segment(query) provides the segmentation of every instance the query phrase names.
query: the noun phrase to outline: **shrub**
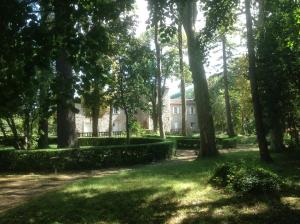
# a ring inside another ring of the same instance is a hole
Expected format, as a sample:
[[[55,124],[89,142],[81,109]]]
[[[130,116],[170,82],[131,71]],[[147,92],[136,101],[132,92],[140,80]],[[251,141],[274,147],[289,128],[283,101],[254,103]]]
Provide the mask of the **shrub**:
[[[220,187],[225,187],[229,185],[230,183],[231,178],[234,174],[238,167],[233,164],[229,163],[225,163],[223,164],[217,165],[217,166],[214,171],[212,176],[210,179],[210,183],[215,186]]]
[[[225,163],[217,166],[214,171],[212,177],[210,178],[210,182],[213,186],[220,187],[225,187],[234,191],[235,192],[243,194],[254,194],[271,193],[275,193],[279,191],[282,185],[282,182],[278,175],[268,170],[262,168],[258,168],[248,167],[243,163],[238,164],[230,163]]]
[[[34,150],[0,150],[0,170],[5,171],[28,171],[63,170],[68,170],[89,169],[109,167],[124,166],[152,162],[170,158],[173,154],[174,147],[173,146],[173,142],[160,140],[160,142],[156,142],[145,144],[128,145],[90,146],[82,147],[79,149],[56,149]],[[142,141],[142,138],[137,141]]]
[[[279,191],[281,187],[282,184],[280,179],[279,176],[272,172],[262,168],[251,168],[253,169],[247,168],[249,169],[241,169],[233,176],[232,183],[232,189],[236,192],[240,192],[244,194],[250,194],[271,193],[275,193]]]

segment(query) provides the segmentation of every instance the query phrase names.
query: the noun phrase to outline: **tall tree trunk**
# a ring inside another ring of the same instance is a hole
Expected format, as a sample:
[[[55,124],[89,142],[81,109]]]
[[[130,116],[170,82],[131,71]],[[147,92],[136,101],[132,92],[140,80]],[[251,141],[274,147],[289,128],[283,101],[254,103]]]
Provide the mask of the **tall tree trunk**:
[[[112,125],[113,127],[112,120],[113,112],[113,108],[112,104],[110,104],[109,117],[109,130],[108,128],[109,133],[109,137],[112,137],[112,127],[113,129]]]
[[[8,118],[10,117],[6,118],[7,123],[11,130],[13,134],[14,140],[14,147],[17,149],[24,149],[24,147],[22,143],[21,144],[20,140],[17,130],[15,123],[13,118]]]
[[[48,148],[48,120],[50,116],[49,109],[50,105],[49,98],[49,85],[45,83],[45,84],[40,87],[40,91],[39,102],[40,106],[39,113],[38,134],[39,135],[38,144],[38,148],[42,149],[44,148]]]
[[[129,116],[127,108],[124,108],[125,115],[126,119],[126,138],[127,144],[130,144],[130,133],[129,120]]]
[[[24,124],[23,122],[24,134],[24,143],[25,149],[30,149],[31,145],[31,141],[30,128],[30,115],[28,111],[26,110],[25,109]]]
[[[48,138],[48,119],[44,117],[42,117],[41,119],[40,117],[39,123],[38,134],[39,132],[38,147],[39,149],[48,148],[48,143],[49,145]]]
[[[57,82],[59,92],[58,96],[57,109],[57,136],[58,148],[64,148],[73,147],[77,146],[77,138],[75,130],[75,118],[74,107],[73,84],[72,86],[73,80],[72,69],[67,57],[66,51],[62,50],[56,62],[56,67],[58,79],[58,84]]]
[[[180,84],[181,88],[181,95],[182,113],[182,135],[185,136],[187,135],[187,131],[186,124],[187,121],[186,116],[186,100],[185,81],[183,64],[183,60],[182,43],[182,25],[180,21],[178,23],[178,41],[179,59],[180,72],[181,82]]]
[[[164,126],[163,125],[163,120],[162,116],[163,116],[162,93],[162,89],[161,84],[162,86],[161,73],[161,54],[159,37],[158,28],[158,20],[156,15],[155,24],[155,38],[154,42],[155,42],[157,69],[156,74],[157,85],[158,103],[157,111],[158,117],[159,128],[160,136],[161,138],[165,138]],[[157,14],[157,8],[155,14]]]
[[[157,104],[157,81],[155,77],[155,82],[153,90],[152,108],[152,113],[153,127],[153,131],[156,133],[158,129],[158,121]]]
[[[100,109],[99,111],[99,106],[97,106],[95,105],[92,109],[92,136],[94,137],[98,137],[98,123],[99,115]]]
[[[156,133],[158,129],[158,119],[157,110],[157,106],[156,101],[152,103],[152,113],[153,127],[153,131]]]
[[[200,152],[199,156],[205,157],[209,156],[213,156],[219,154],[216,148],[215,137],[215,132],[210,104],[209,100],[208,87],[203,63],[204,59],[204,53],[202,48],[196,37],[194,29],[195,18],[197,8],[196,7],[195,1],[185,1],[183,5],[179,4],[180,14],[187,37],[189,62],[193,80],[198,121],[200,129]]]
[[[55,19],[55,25],[57,38],[62,40],[58,47],[60,48],[57,52],[56,66],[57,78],[57,136],[58,148],[64,148],[73,147],[77,146],[77,138],[75,128],[75,115],[74,111],[75,107],[74,102],[74,91],[73,80],[72,67],[68,57],[68,53],[66,49],[67,44],[64,42],[69,40],[67,31],[72,28],[70,27],[71,23],[65,19],[72,17],[69,13],[70,4],[69,1],[63,1],[58,0],[54,1]]]
[[[225,98],[226,114],[227,128],[226,128],[228,136],[232,137],[235,136],[232,120],[231,108],[230,101],[229,91],[228,84],[228,76],[227,63],[226,44],[226,38],[225,33],[222,38],[223,57],[223,65],[224,91]]]
[[[2,133],[4,138],[6,139],[7,137],[6,131],[3,123],[1,119],[0,120],[0,129]]]
[[[272,126],[270,138],[271,150],[275,152],[279,153],[283,152],[284,147],[283,140],[283,128],[279,121],[275,121],[274,119],[273,123],[274,122]]]
[[[259,146],[260,156],[263,161],[272,161],[269,152],[267,145],[266,136],[263,124],[262,111],[259,98],[259,92],[257,82],[256,73],[256,69],[255,46],[253,33],[252,26],[252,21],[250,0],[245,0],[246,21],[247,31],[247,46],[248,50],[249,72],[249,78],[250,82],[252,99],[253,103],[254,114],[258,144]]]

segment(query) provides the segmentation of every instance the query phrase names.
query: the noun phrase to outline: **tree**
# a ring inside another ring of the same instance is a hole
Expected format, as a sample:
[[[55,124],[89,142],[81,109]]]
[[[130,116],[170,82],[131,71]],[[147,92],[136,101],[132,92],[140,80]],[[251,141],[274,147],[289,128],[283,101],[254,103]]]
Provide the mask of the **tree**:
[[[137,40],[130,37],[126,37],[122,40],[127,40],[121,43],[125,44],[120,48],[120,54],[116,58],[117,69],[114,75],[115,83],[113,88],[115,92],[114,99],[114,106],[118,107],[124,110],[125,115],[126,119],[126,134],[127,142],[130,143],[130,131],[131,127],[134,123],[134,116],[139,109],[144,110],[148,110],[148,104],[150,97],[151,92],[150,83],[150,75],[149,71],[151,67],[151,63],[153,56],[152,51],[146,46],[142,44]]]
[[[252,98],[254,111],[255,122],[257,138],[260,152],[260,156],[263,161],[272,161],[268,150],[266,138],[266,134],[264,128],[262,112],[261,104],[259,98],[259,93],[257,81],[256,65],[255,46],[254,38],[253,33],[252,24],[251,7],[250,0],[245,0],[246,23],[247,31],[247,44],[248,52],[249,74],[249,79],[250,81]]]
[[[226,44],[226,38],[225,33],[222,38],[222,42],[223,58],[223,70],[224,88],[225,103],[226,109],[226,116],[227,132],[228,136],[232,137],[235,136],[232,120],[231,108],[230,101],[229,91],[228,82],[228,74],[227,63]]]
[[[285,129],[294,130],[298,131],[294,124],[297,123],[297,111],[299,92],[297,87],[299,64],[296,59],[299,57],[299,51],[297,30],[299,30],[295,12],[299,9],[299,3],[292,1],[260,1],[259,15],[257,27],[257,70],[259,74],[258,81],[259,88],[261,89],[261,100],[264,107],[264,115],[265,127],[270,135],[271,150],[278,152],[283,152],[284,148],[283,136]],[[293,134],[296,138],[299,134]],[[296,122],[290,122],[294,119]]]
[[[158,120],[160,137],[165,139],[165,134],[164,130],[162,113],[163,113],[162,93],[161,68],[161,52],[159,36],[159,16],[158,18],[159,10],[159,5],[157,2],[154,7],[154,39],[156,54],[156,64],[157,68],[156,73],[157,90],[158,104],[157,108]]]
[[[182,35],[182,25],[180,21],[178,23],[178,44],[179,58],[180,76],[181,81],[180,85],[181,91],[181,96],[182,114],[182,135],[185,136],[187,135],[186,122],[186,103],[185,84],[184,68],[183,61],[183,55],[182,48],[183,50]]]
[[[191,1],[187,2],[178,4],[179,12],[187,37],[188,47],[188,51],[190,66],[194,83],[195,97],[197,109],[198,119],[200,130],[201,156],[209,156],[216,155],[217,153],[215,142],[215,132],[211,112],[211,108],[209,104],[208,88],[207,83],[205,76],[204,65],[204,53],[202,48],[199,42],[198,42],[194,28],[195,20],[197,14],[195,1]]]

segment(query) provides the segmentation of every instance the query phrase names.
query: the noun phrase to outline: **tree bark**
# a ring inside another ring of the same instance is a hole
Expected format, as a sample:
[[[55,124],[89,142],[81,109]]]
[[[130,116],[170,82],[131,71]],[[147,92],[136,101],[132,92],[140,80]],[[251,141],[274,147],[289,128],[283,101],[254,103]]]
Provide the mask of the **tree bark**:
[[[56,57],[57,87],[57,136],[58,148],[62,148],[77,147],[77,138],[75,130],[75,120],[74,91],[73,80],[72,67],[68,55],[67,48],[68,44],[66,43],[69,39],[69,35],[68,31],[72,29],[72,23],[67,20],[71,18],[70,11],[70,5],[69,1],[62,1],[56,0],[54,2],[55,20],[56,38],[63,40],[58,44],[57,59]]]
[[[73,86],[72,84],[73,80],[72,69],[67,57],[66,51],[62,50],[56,62],[56,68],[58,77],[58,81],[57,85],[58,85],[59,94],[57,105],[57,134],[58,148],[62,148],[77,147],[77,138],[75,130],[75,120],[74,105]]]
[[[24,124],[23,122],[24,134],[24,145],[25,149],[30,149],[31,145],[31,141],[30,126],[30,116],[28,111],[26,110],[25,109]]]
[[[179,20],[178,27],[178,43],[179,57],[179,61],[180,73],[181,81],[180,85],[181,89],[181,95],[182,113],[182,135],[185,136],[187,135],[187,131],[186,124],[187,121],[186,116],[186,99],[185,84],[185,80],[183,66],[183,61],[182,42],[182,25],[180,21]]]
[[[246,21],[247,31],[247,44],[248,52],[249,74],[249,78],[250,82],[252,99],[254,112],[256,131],[258,142],[261,160],[266,161],[272,161],[269,152],[267,145],[266,136],[263,124],[262,111],[260,103],[258,85],[257,87],[256,68],[256,59],[254,45],[255,45],[252,27],[252,21],[250,0],[245,0]]]
[[[196,8],[195,1],[186,1],[182,4],[183,5],[179,4],[180,14],[187,37],[189,62],[193,80],[198,121],[200,129],[200,147],[201,145],[199,156],[204,157],[213,156],[219,154],[216,148],[215,137],[215,132],[210,104],[209,100],[208,87],[204,67],[204,53],[202,48],[195,35],[194,26],[196,15]]]
[[[158,121],[157,104],[157,81],[155,77],[155,82],[153,90],[152,108],[152,113],[153,127],[153,131],[156,133],[158,129]]]
[[[154,42],[155,42],[157,69],[156,73],[157,85],[158,103],[157,111],[158,117],[159,128],[160,136],[161,138],[165,138],[165,135],[163,123],[163,117],[162,119],[163,113],[162,114],[163,109],[162,100],[161,75],[161,54],[159,37],[158,28],[158,22],[157,15],[156,14],[155,22],[155,38]],[[157,11],[157,6],[156,9],[155,14],[159,13]]]
[[[113,126],[112,121],[113,111],[113,107],[111,103],[109,113],[109,130],[108,128],[109,133],[109,137],[112,137],[112,124]]]
[[[283,152],[284,147],[285,149],[283,142],[283,129],[282,125],[280,125],[278,121],[274,121],[275,124],[271,125],[273,126],[271,130],[270,142],[271,144],[271,150],[275,152],[279,153]]]
[[[48,148],[48,119],[44,117],[42,118],[40,118],[39,122],[39,126],[38,130],[39,134],[38,147],[39,149]]]
[[[98,123],[99,115],[100,109],[99,111],[99,106],[97,106],[95,105],[92,109],[92,136],[94,137],[98,137]]]
[[[225,33],[222,38],[223,57],[223,66],[224,90],[225,102],[226,110],[226,114],[227,128],[226,128],[228,136],[231,137],[235,136],[232,120],[231,108],[229,92],[228,83],[228,76],[227,63],[226,44],[226,38]]]
[[[129,120],[129,116],[127,108],[124,108],[124,111],[126,119],[126,138],[127,144],[130,144],[130,133]]]
[[[13,118],[6,118],[7,123],[9,126],[13,134],[14,140],[14,147],[17,149],[24,149],[24,147],[22,143],[21,144],[20,140],[17,130],[15,123]]]

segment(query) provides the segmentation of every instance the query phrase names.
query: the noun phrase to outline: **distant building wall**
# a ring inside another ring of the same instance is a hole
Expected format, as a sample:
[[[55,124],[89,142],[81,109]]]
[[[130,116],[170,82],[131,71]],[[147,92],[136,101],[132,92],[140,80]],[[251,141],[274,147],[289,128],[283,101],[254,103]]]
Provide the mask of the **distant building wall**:
[[[164,128],[165,132],[170,132],[174,130],[182,130],[181,99],[170,99],[169,93],[169,89],[167,87],[164,92],[163,101],[163,120]],[[75,107],[80,111],[75,116],[76,128],[77,132],[83,133],[84,132],[92,132],[92,118],[86,117],[84,113],[84,109],[82,108],[81,104],[76,104]],[[199,131],[195,102],[189,98],[186,102],[187,107],[186,122],[187,131],[190,132]],[[120,109],[119,110],[113,109],[114,112],[112,118],[113,127],[113,131],[126,131],[126,119],[124,111]],[[139,109],[135,116],[137,120],[140,124],[142,128],[146,129],[153,130],[153,122],[150,114]],[[108,132],[109,128],[109,110],[107,109],[103,116],[98,120],[98,132]]]

